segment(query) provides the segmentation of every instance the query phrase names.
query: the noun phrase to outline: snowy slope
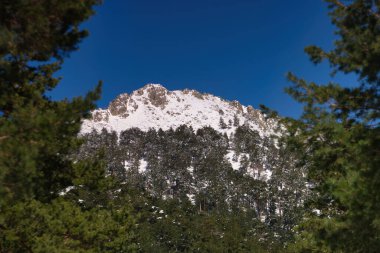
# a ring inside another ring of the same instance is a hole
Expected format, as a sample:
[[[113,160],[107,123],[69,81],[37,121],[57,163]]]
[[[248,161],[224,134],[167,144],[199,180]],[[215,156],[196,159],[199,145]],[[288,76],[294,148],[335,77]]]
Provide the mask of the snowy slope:
[[[170,128],[174,129],[184,124],[188,126],[192,126],[194,130],[207,126],[209,126],[221,132],[229,134],[235,131],[237,124],[233,124],[234,120],[238,119],[238,125],[248,124],[250,128],[259,132],[261,136],[267,136],[273,133],[274,122],[264,120],[264,116],[260,111],[255,109],[251,106],[244,106],[236,101],[228,101],[209,94],[204,94],[194,90],[183,90],[169,91],[160,84],[148,84],[143,87],[135,91],[131,94],[122,94],[110,103],[109,107],[105,109],[99,109],[92,112],[92,119],[83,121],[81,133],[87,133],[93,130],[99,131],[104,128],[111,131],[115,131],[119,133],[124,130],[134,127],[139,128],[144,131],[152,128],[166,130]],[[221,117],[228,127],[223,129],[220,124]]]

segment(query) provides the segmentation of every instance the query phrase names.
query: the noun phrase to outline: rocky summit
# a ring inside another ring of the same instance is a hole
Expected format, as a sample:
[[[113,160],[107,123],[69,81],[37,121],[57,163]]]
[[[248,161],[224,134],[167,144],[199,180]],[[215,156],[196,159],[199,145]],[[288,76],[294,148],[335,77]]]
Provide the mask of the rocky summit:
[[[241,105],[238,101],[228,101],[216,96],[189,89],[170,91],[160,84],[148,84],[130,94],[125,93],[120,95],[109,104],[108,108],[93,110],[91,119],[83,121],[81,133],[84,134],[94,130],[99,131],[103,129],[119,133],[124,130],[136,127],[141,130],[146,131],[152,128],[157,129],[167,130],[171,128],[175,129],[182,125],[190,126],[195,130],[204,127],[209,126],[220,132],[229,134],[234,132],[238,126],[245,125],[249,126],[253,130],[258,131],[261,136],[268,136],[273,133],[274,122],[270,120],[266,120],[262,112],[250,106]]]

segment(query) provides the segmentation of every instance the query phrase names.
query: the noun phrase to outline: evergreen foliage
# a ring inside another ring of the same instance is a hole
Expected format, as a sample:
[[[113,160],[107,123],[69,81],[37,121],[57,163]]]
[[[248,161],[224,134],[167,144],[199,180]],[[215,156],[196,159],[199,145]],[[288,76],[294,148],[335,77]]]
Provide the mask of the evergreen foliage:
[[[100,2],[96,0],[80,1],[74,0],[62,1],[40,0],[42,1],[5,0],[0,2],[0,166],[0,252],[128,252],[136,250],[131,229],[134,225],[134,220],[129,213],[129,203],[120,204],[120,199],[109,196],[115,189],[114,179],[105,176],[105,170],[100,156],[94,161],[76,161],[70,158],[79,146],[78,134],[82,120],[95,106],[94,102],[100,96],[100,84],[84,97],[78,97],[71,100],[53,101],[45,93],[56,87],[60,80],[53,75],[61,66],[65,57],[77,48],[78,43],[87,36],[87,31],[80,28],[80,24],[94,13],[93,7]],[[64,194],[68,189],[72,189],[69,194]]]
[[[304,220],[299,229],[299,239],[291,248],[298,252],[377,252],[380,248],[380,170],[379,145],[380,141],[379,116],[380,109],[379,98],[380,66],[379,62],[380,46],[380,1],[360,0],[341,2],[337,0],[329,0],[330,14],[333,24],[337,26],[335,46],[330,52],[315,46],[309,46],[305,50],[315,64],[325,60],[329,61],[334,74],[338,72],[357,74],[358,79],[356,87],[344,87],[335,83],[321,85],[298,78],[293,74],[289,74],[289,79],[295,84],[286,91],[304,105],[304,112],[299,120],[286,119],[283,123],[288,125],[289,135],[285,138],[288,146],[296,151],[301,166],[307,166],[310,185],[316,194],[314,198],[308,202],[310,213]]]
[[[109,141],[115,135],[104,130],[99,133],[93,132],[84,136],[85,141],[78,154],[76,160],[98,160],[93,157],[97,150],[103,150],[108,175],[114,166],[113,161],[119,161],[118,166],[126,170],[126,177],[120,174],[119,180],[130,190],[144,192],[145,203],[137,214],[146,218],[140,220],[137,234],[144,233],[145,239],[137,239],[143,252],[154,250],[158,252],[182,251],[197,252],[207,249],[211,252],[223,252],[226,247],[231,248],[231,252],[250,252],[250,246],[255,245],[265,251],[280,247],[293,240],[293,227],[297,225],[303,214],[303,203],[307,198],[309,193],[302,170],[296,169],[294,157],[285,147],[276,147],[271,138],[263,137],[245,125],[237,128],[231,139],[209,127],[199,129],[195,132],[189,127],[183,125],[175,130],[170,129],[166,131],[150,129],[147,133],[135,128],[121,132],[119,142],[114,143]],[[228,153],[233,153],[235,162],[239,161],[242,167],[233,169],[226,157]],[[231,240],[230,245],[219,244],[227,237],[231,239],[239,235],[235,245]],[[203,226],[215,226],[216,232],[208,231],[207,240]],[[270,179],[266,176],[267,171],[271,171],[272,175]],[[222,227],[218,226],[221,221],[227,221]],[[235,221],[229,221],[230,217],[234,217]],[[97,193],[101,200],[102,193]],[[236,221],[245,225],[237,225]],[[264,247],[261,243],[269,245]]]
[[[228,127],[223,118],[221,116],[219,122],[219,127],[222,129],[226,129]]]
[[[239,119],[235,113],[233,120],[233,126],[237,127],[238,125],[239,127],[240,123]]]

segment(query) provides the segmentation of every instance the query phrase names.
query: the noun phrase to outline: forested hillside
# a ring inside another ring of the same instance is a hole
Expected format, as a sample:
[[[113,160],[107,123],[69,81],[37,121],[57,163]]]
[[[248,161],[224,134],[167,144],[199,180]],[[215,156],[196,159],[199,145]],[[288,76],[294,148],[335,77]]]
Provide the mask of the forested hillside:
[[[192,211],[193,217],[214,216],[244,218],[245,227],[252,231],[249,236],[265,244],[276,244],[280,245],[292,238],[292,229],[299,221],[303,213],[303,205],[309,194],[303,169],[296,169],[294,156],[284,148],[276,147],[273,137],[260,137],[259,133],[244,125],[238,127],[235,132],[229,137],[209,127],[199,129],[195,132],[191,127],[183,126],[165,131],[152,129],[144,132],[137,128],[129,129],[121,132],[119,137],[115,132],[102,131],[89,133],[84,136],[85,142],[75,160],[91,159],[101,151],[107,168],[107,174],[114,176],[122,183],[137,191],[144,192],[161,203],[158,207],[163,213],[167,214],[166,207],[167,203],[176,202],[188,206]],[[69,194],[79,193],[78,197],[85,206],[86,200],[80,194],[80,186],[70,188]],[[226,232],[220,231],[218,236],[222,239],[231,228],[225,227]],[[176,215],[171,214],[167,217],[162,214],[161,219],[177,219]],[[191,221],[186,229],[191,230]],[[242,243],[250,238],[244,237]],[[175,222],[169,225],[176,227]]]

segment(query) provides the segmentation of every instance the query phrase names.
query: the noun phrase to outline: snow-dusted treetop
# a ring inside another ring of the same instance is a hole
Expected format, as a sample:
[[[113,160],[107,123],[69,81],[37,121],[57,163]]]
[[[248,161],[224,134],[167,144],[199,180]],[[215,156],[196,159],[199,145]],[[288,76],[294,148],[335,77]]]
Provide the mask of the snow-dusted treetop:
[[[256,130],[263,136],[267,136],[273,133],[273,121],[266,121],[261,111],[255,109],[251,106],[243,106],[237,101],[228,101],[210,94],[201,93],[195,90],[188,90],[190,89],[170,91],[159,84],[148,84],[130,94],[125,93],[120,95],[110,103],[107,109],[97,109],[92,112],[92,119],[84,120],[81,132],[86,133],[90,132],[94,129],[98,131],[104,128],[110,131],[115,131],[119,133],[124,130],[135,127],[145,131],[151,128],[166,130],[170,128],[174,129],[182,125],[192,126],[194,130],[207,126],[209,126],[221,132],[230,133],[235,131],[237,125],[247,124],[251,129]],[[221,123],[221,119],[225,124],[224,128]]]

